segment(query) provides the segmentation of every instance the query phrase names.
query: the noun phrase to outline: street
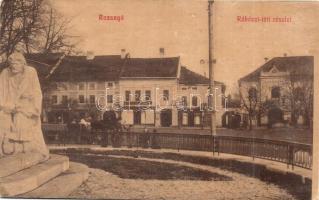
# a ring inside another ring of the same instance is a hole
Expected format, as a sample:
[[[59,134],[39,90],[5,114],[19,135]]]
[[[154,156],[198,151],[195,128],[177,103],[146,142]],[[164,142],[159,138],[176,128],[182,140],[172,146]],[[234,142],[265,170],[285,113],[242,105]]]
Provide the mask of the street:
[[[274,140],[278,140],[301,143],[312,144],[312,137],[313,135],[311,129],[297,128],[274,128],[270,129],[264,128],[257,128],[250,131],[249,130],[235,129],[217,128],[217,136],[229,136],[240,137],[257,138]],[[206,128],[203,129],[199,128],[182,128],[166,127],[168,128],[160,127],[156,128],[152,127],[146,127],[149,132],[154,132],[155,129],[157,133],[172,133],[172,134],[176,133],[191,134],[210,135],[210,129]],[[136,132],[144,132],[146,128],[142,127],[135,127],[130,130]]]

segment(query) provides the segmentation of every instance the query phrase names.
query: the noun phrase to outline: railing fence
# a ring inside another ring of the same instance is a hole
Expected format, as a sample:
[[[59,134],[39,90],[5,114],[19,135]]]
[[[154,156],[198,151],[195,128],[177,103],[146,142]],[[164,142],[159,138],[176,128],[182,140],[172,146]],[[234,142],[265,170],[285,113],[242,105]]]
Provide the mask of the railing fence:
[[[62,128],[57,128],[53,126],[49,126],[44,129],[47,142],[49,143],[64,144],[70,143],[83,144],[100,144],[103,146],[111,145],[115,147],[123,146],[140,148],[163,148],[181,150],[187,150],[206,151],[213,152],[213,154],[225,153],[252,157],[252,159],[257,158],[271,160],[279,162],[286,163],[288,168],[296,166],[309,169],[312,169],[312,145],[308,144],[296,143],[284,141],[271,140],[256,138],[252,138],[225,136],[216,136],[192,134],[148,133],[138,133],[129,131],[116,134],[100,131],[90,131],[82,127],[70,130],[66,127]]]

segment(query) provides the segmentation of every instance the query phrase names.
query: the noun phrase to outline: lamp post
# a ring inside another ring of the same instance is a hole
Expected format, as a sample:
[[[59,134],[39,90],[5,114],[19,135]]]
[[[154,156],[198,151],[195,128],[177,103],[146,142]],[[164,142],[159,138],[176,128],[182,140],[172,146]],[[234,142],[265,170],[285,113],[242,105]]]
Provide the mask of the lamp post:
[[[214,76],[214,65],[213,67],[215,60],[214,61],[213,46],[213,40],[212,36],[213,28],[213,22],[212,17],[213,5],[214,1],[212,0],[208,0],[208,24],[209,54],[209,107],[211,112],[211,116],[210,131],[212,139],[212,144],[213,156],[218,147],[217,148],[216,133],[216,118],[215,101],[215,97]]]
[[[214,65],[213,52],[213,41],[212,36],[213,26],[212,13],[214,0],[209,0],[208,3],[208,25],[209,53],[209,107],[211,111],[211,116],[210,131],[212,136],[216,136],[216,124],[215,107],[215,103],[214,99],[215,97],[214,78],[214,68],[213,63]]]

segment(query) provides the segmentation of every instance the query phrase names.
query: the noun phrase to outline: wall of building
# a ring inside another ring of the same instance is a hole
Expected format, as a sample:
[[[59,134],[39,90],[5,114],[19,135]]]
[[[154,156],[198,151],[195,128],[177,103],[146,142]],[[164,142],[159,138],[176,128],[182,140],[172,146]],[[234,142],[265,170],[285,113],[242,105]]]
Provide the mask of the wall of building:
[[[205,109],[208,104],[209,86],[204,84],[188,85],[183,84],[179,84],[178,87],[178,96],[179,100],[182,100],[182,98],[186,98],[186,106],[184,101],[183,105],[187,107],[186,108],[184,107],[185,111],[193,110],[197,110],[194,114],[194,120],[195,126],[198,125],[198,121],[201,116],[200,112],[197,112],[198,108],[201,111],[205,111]],[[221,127],[222,123],[222,115],[223,115],[225,111],[224,104],[224,100],[222,90],[222,85],[218,84],[219,85],[215,85],[215,98],[214,96],[215,105],[214,107],[216,111],[216,125]],[[185,126],[187,126],[186,122],[188,117],[186,113],[182,113],[182,118],[180,123]],[[193,104],[193,99],[194,95],[197,99],[197,104]]]
[[[58,101],[54,104],[61,104],[62,102],[62,97],[67,95],[68,99],[77,100],[79,104],[90,104],[90,95],[94,95],[96,99],[101,96],[105,97],[105,95],[115,95],[117,90],[118,90],[118,82],[111,81],[109,82],[56,82],[51,84],[51,89],[46,93],[46,97],[50,97],[52,100],[52,96],[57,96]],[[79,95],[83,95],[84,97],[84,102],[82,103],[79,102]]]
[[[177,92],[177,80],[173,78],[172,79],[152,78],[142,78],[140,79],[121,79],[119,82],[119,95],[121,99],[121,105],[125,107],[122,113],[126,113],[122,117],[123,122],[129,124],[134,124],[134,119],[132,122],[131,118],[134,118],[134,113],[132,110],[136,109],[135,91],[140,91],[141,95],[141,100],[144,101],[146,96],[148,96],[145,91],[150,91],[151,95],[149,100],[151,100],[143,109],[140,114],[141,115],[140,124],[143,125],[150,125],[161,126],[161,119],[160,115],[162,109],[168,109],[172,111],[176,109],[175,107]],[[126,92],[130,91],[130,102],[129,105],[126,101]],[[168,98],[166,101],[163,96],[164,94],[164,90],[168,91]],[[172,126],[177,126],[177,122],[172,115]]]
[[[258,92],[258,100],[261,105],[268,101],[270,101],[278,107],[282,111],[283,119],[287,123],[291,122],[291,104],[293,94],[293,90],[298,87],[305,85],[309,82],[311,85],[311,81],[304,80],[291,83],[290,74],[287,72],[272,71],[274,70],[274,68],[267,72],[261,72],[261,76],[257,82],[242,81],[240,84],[240,90],[243,96],[243,100],[248,104],[248,92],[250,88],[256,88]],[[266,125],[269,123],[269,119],[268,112],[261,112],[260,121],[262,125]],[[280,94],[279,98],[272,96],[272,90],[275,88],[279,88]],[[242,112],[247,114],[247,111],[242,105]],[[300,119],[298,123],[302,123],[303,119]]]
[[[83,112],[91,108],[96,110],[98,114],[98,118],[101,119],[104,111],[108,108],[112,106],[112,102],[108,102],[107,96],[110,95],[109,99],[115,96],[118,90],[118,82],[112,81],[104,82],[106,81],[97,81],[95,82],[92,81],[88,82],[57,82],[51,83],[50,88],[44,95],[46,101],[49,106],[49,110],[54,111],[58,113],[71,108],[75,100],[76,110],[83,111]],[[80,101],[80,96],[83,96],[83,102]],[[65,99],[62,98],[67,98],[67,102],[63,102]],[[62,115],[61,113],[56,115]],[[57,101],[53,100],[56,98]]]
[[[100,119],[103,114],[103,110],[112,108],[116,110],[118,108],[115,102],[119,101],[121,106],[124,106],[124,110],[121,112],[122,124],[133,125],[134,123],[134,116],[140,115],[139,124],[142,125],[147,125],[160,127],[163,123],[163,117],[164,111],[170,110],[171,114],[171,126],[179,127],[179,113],[177,107],[176,107],[182,96],[186,96],[189,109],[192,104],[192,96],[197,96],[197,106],[192,107],[195,109],[200,108],[204,104],[208,105],[208,85],[195,85],[191,86],[178,84],[177,79],[145,78],[143,79],[122,79],[116,82],[58,82],[52,85],[51,90],[45,93],[46,98],[52,100],[52,96],[57,96],[57,103],[53,104],[53,106],[62,104],[62,97],[66,95],[68,99],[76,100],[78,104],[77,109],[88,109],[88,105],[97,109],[96,105],[98,102],[98,108],[100,108]],[[222,126],[222,116],[225,111],[223,107],[222,89],[221,85],[216,85],[216,120],[217,126]],[[134,113],[135,106],[135,99],[134,95],[136,90],[141,91],[141,99],[143,102],[146,90],[151,92],[151,102],[148,106],[143,108],[140,113]],[[126,91],[131,91],[130,106],[125,102]],[[164,90],[168,90],[169,96],[166,102],[163,97]],[[111,95],[113,99],[113,103],[107,101],[107,95]],[[84,95],[84,103],[79,103],[79,96]],[[194,120],[196,124],[200,116],[197,112]],[[90,96],[95,96],[95,103],[90,102]],[[202,107],[203,111],[206,107]]]
[[[177,83],[176,79],[151,79],[148,78],[144,79],[121,79],[119,82],[119,94],[123,99],[124,101],[125,97],[125,92],[127,91],[131,91],[131,101],[133,102],[135,101],[134,97],[135,91],[139,90],[141,93],[142,99],[145,95],[145,91],[149,90],[151,93],[152,106],[156,105],[161,107],[165,107],[165,105],[169,105],[170,106],[174,104],[175,103],[175,99],[177,92]],[[163,91],[168,89],[169,93],[169,97],[168,101],[164,101],[163,98]]]

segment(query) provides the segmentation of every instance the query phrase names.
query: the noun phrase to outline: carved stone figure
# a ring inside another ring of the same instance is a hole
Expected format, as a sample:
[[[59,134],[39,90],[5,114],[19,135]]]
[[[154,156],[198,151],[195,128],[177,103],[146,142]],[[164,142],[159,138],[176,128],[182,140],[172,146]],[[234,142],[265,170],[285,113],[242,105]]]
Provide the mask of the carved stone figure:
[[[43,161],[49,157],[49,152],[45,144],[41,128],[41,122],[40,118],[42,102],[42,94],[37,73],[35,69],[27,65],[24,56],[19,52],[15,52],[8,57],[8,67],[3,70],[0,75],[0,153],[0,157],[11,155],[19,153],[32,152],[41,153],[43,156]]]

